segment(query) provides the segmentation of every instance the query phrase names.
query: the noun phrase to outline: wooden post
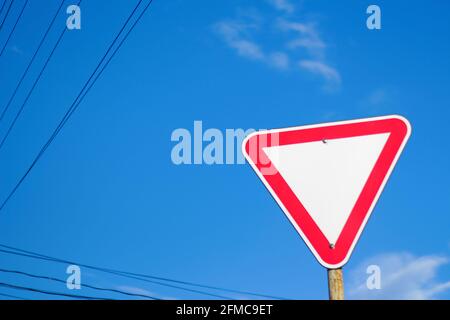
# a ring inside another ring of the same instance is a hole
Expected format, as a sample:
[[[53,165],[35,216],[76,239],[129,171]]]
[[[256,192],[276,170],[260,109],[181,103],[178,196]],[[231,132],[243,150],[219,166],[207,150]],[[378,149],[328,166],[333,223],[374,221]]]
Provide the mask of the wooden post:
[[[332,300],[344,300],[344,294],[343,275],[342,268],[338,268],[340,269],[328,269],[328,279],[329,295],[329,299]]]

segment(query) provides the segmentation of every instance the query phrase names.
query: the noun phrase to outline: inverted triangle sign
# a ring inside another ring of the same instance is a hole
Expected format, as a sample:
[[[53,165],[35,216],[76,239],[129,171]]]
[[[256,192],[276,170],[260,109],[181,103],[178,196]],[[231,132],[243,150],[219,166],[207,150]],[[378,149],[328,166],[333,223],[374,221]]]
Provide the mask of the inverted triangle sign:
[[[411,129],[409,122],[405,118],[398,116],[381,117],[255,132],[245,139],[242,148],[246,158],[315,256],[322,265],[330,269],[341,267],[347,262],[394,166],[410,135]]]

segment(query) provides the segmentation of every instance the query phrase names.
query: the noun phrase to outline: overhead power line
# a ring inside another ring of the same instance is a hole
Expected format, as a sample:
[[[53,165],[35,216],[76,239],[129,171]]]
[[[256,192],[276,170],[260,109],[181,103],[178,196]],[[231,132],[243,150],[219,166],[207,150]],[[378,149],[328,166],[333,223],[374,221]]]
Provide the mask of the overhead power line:
[[[3,282],[0,282],[0,287],[3,287],[11,289],[26,291],[56,296],[73,298],[77,299],[94,300],[114,300],[112,299],[102,298],[89,296],[81,295],[77,295],[64,293],[45,290],[29,287],[21,286]]]
[[[122,45],[141,18],[146,11],[148,7],[149,7],[153,0],[150,0],[144,9],[123,38],[119,44],[110,56],[106,62],[94,78],[94,79],[87,88],[84,92],[81,97],[76,97],[80,99],[76,103],[76,104],[71,106],[65,116],[64,120],[60,124],[60,125],[51,138],[49,145],[60,131],[67,121],[73,114],[84,99],[87,94],[96,82],[106,68],[110,62]]]
[[[76,105],[78,100],[90,83],[91,80],[105,59],[124,30],[126,26],[131,19],[138,8],[142,0],[140,0],[126,21],[106,52],[89,78],[63,117],[51,136],[46,143],[41,149],[27,170],[19,180],[2,203],[0,206],[0,211],[2,210],[16,191],[20,186],[51,143],[60,131],[72,114],[78,105]],[[137,24],[152,2],[152,0],[150,0],[131,28],[129,32],[125,36],[123,40],[119,45],[119,48],[127,38],[133,28]],[[6,136],[0,144],[0,149],[2,146],[7,136]],[[8,135],[12,127],[11,125],[6,135]],[[111,59],[114,56],[117,50],[112,54]],[[17,120],[17,116],[13,123],[14,124]],[[95,79],[93,83],[95,83]]]
[[[63,5],[65,0],[62,0],[50,23],[41,40],[31,59],[21,77],[13,93],[5,107],[2,112],[0,116],[0,122],[1,122],[9,108],[19,89],[21,85],[36,57],[42,46],[50,31],[53,26],[56,19]]]
[[[0,30],[1,30],[6,20],[11,8],[14,1],[15,0],[11,0],[11,1],[8,7],[5,15],[1,23],[0,24]]]
[[[37,85],[43,74],[46,68],[54,54],[55,51],[62,39],[67,29],[68,28],[64,27],[58,38],[56,42],[39,73],[27,95],[24,101],[18,110],[13,120],[0,143],[0,151],[3,146],[5,142],[12,130],[17,121],[24,109],[28,101]],[[81,0],[80,0],[77,5],[79,5],[83,1]]]
[[[0,296],[13,299],[16,300],[26,300],[25,298],[14,295],[12,295],[4,293],[0,293]]]
[[[150,1],[141,13],[140,15],[103,67],[94,79],[85,92],[84,90],[95,72],[93,73],[68,111],[60,123],[47,143],[46,143],[29,169],[18,183],[20,185],[37,161],[42,155],[67,121],[82,101],[83,99],[92,87],[95,82],[109,63],[114,55],[118,50],[134,27],[152,2]],[[241,294],[250,295],[274,299],[282,299],[284,298],[243,291],[227,289],[211,286],[195,284],[196,283],[175,280],[166,278],[152,276],[109,269],[90,266],[57,259],[47,259],[46,260],[68,263],[78,264],[78,265],[101,271],[149,282],[154,283],[156,282],[147,280],[149,279],[153,279],[170,282],[216,290],[231,292]],[[0,211],[2,209],[10,197],[10,195],[0,208]],[[195,290],[194,292],[211,295],[211,294]],[[178,287],[174,288],[185,290],[188,288]],[[228,297],[214,295],[218,297],[229,299]],[[11,195],[14,193],[18,186],[16,186]],[[96,69],[97,70],[104,58],[102,60]],[[104,57],[105,58],[107,54],[110,50],[108,50]],[[168,285],[161,283],[157,283],[163,285]],[[35,258],[37,256],[29,256]]]
[[[117,289],[97,287],[83,282],[81,286],[95,290],[114,293],[130,296],[144,298],[154,300],[159,300],[159,298],[144,294],[132,293],[125,291]],[[20,275],[32,278],[47,280],[66,284],[66,281],[54,277],[48,276],[38,275],[18,270],[4,269],[0,267],[0,272]]]
[[[254,296],[269,299],[288,300],[282,297],[258,293],[247,291],[224,288],[223,287],[206,285],[185,281],[145,274],[130,272],[114,269],[95,266],[53,257],[35,252],[1,244],[0,247],[14,251],[11,251],[0,249],[0,252],[11,254],[24,255],[32,258],[56,262],[68,264],[74,264],[83,267],[103,272],[144,281],[151,279],[169,282],[191,286],[208,289],[238,294]]]
[[[0,9],[0,18],[2,14],[4,9],[7,2],[7,0],[4,0],[1,8]]]
[[[129,20],[129,18],[126,23],[100,62],[96,69],[88,80],[71,106],[50,138],[44,146],[27,171],[5,200],[0,207],[1,211],[8,201],[32,169],[36,163],[48,147],[87,94],[120,47],[126,39],[131,31],[143,15],[151,3],[151,0],[144,9],[129,31],[98,74],[97,75],[92,83],[90,85],[89,83],[111,49],[113,45],[122,32]],[[226,291],[236,293],[263,297],[277,299],[283,299],[283,298],[272,296],[259,294],[243,291],[227,289],[211,286],[201,285],[190,282],[181,281],[158,277],[109,269],[90,266],[71,262],[53,258],[46,258],[45,260],[68,263],[71,263],[97,270],[127,277],[131,277],[139,280],[157,283],[144,278],[156,279],[171,282],[217,290]],[[186,288],[171,286],[179,289],[188,290]],[[215,295],[217,297],[228,299],[230,298],[227,297]],[[189,290],[195,292],[205,294],[205,292]],[[37,255],[29,255],[30,257],[37,258]],[[5,250],[0,250],[5,253],[12,253]],[[137,6],[141,3],[142,0],[140,0]],[[167,284],[158,283],[158,284],[167,285]],[[86,91],[83,90],[87,87]]]
[[[0,57],[1,57],[5,50],[16,28],[16,27],[20,20],[26,7],[28,3],[28,0],[26,0],[24,3],[24,4],[13,27],[10,32],[4,45],[0,52]]]
[[[232,298],[222,295],[212,293],[200,290],[193,289],[171,284],[159,281],[147,279],[135,276],[125,274],[118,271],[92,266],[87,265],[80,263],[59,259],[37,254],[16,252],[0,249],[0,253],[3,253],[16,255],[31,258],[53,262],[61,263],[66,264],[72,264],[91,269],[103,272],[120,276],[131,279],[139,280],[145,282],[159,285],[180,290],[203,295],[210,296],[216,298],[222,299],[233,300]]]

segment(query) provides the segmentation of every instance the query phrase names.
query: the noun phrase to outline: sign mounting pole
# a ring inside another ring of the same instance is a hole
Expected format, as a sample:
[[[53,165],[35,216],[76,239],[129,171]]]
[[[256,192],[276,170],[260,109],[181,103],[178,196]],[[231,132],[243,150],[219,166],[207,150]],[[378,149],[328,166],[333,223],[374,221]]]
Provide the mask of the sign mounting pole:
[[[343,273],[342,268],[338,268],[340,269],[327,269],[328,277],[329,299],[330,300],[344,300],[344,292]]]

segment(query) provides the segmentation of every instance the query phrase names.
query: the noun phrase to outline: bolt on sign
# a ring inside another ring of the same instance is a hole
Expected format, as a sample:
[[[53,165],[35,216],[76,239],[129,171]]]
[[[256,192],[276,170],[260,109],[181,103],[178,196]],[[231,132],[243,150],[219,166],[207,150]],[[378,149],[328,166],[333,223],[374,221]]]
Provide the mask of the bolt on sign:
[[[411,133],[411,126],[405,118],[395,115],[389,116],[262,131],[251,134],[243,141],[242,150],[246,158],[319,262],[328,269],[336,269],[342,267],[348,260],[399,157]]]

